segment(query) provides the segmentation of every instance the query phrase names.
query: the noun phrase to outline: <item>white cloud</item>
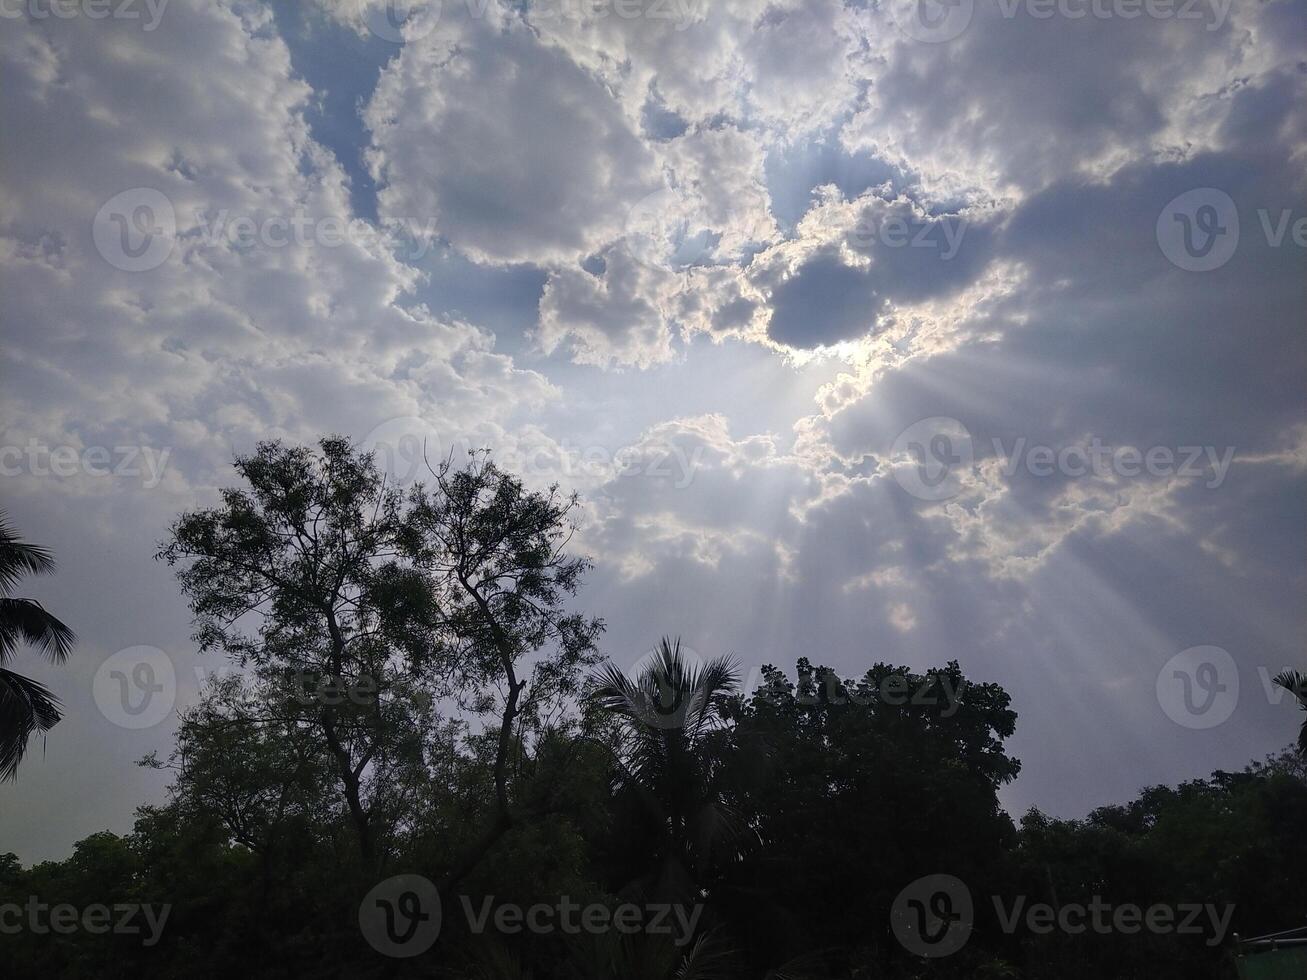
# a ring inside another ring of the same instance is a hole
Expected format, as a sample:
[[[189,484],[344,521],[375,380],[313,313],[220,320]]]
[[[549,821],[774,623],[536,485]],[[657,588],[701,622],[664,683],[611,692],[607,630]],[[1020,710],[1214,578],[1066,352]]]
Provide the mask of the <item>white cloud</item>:
[[[652,157],[606,89],[557,48],[541,43],[524,25],[491,5],[485,19],[460,17],[457,7],[446,13],[436,31],[406,45],[384,71],[364,118],[374,137],[369,163],[380,185],[379,206],[384,217],[434,219],[437,233],[475,261],[490,263],[574,263],[621,234],[631,205],[656,188]]]

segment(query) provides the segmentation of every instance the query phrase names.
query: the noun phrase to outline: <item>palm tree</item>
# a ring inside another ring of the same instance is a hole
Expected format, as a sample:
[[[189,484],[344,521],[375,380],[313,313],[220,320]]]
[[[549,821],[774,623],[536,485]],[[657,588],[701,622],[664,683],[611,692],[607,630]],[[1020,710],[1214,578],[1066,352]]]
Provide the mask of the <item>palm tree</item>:
[[[1300,708],[1307,712],[1307,675],[1295,670],[1285,670],[1274,678],[1274,683],[1290,692],[1297,699]],[[1297,747],[1300,754],[1307,758],[1307,720],[1304,720],[1299,732],[1297,742]]]
[[[61,719],[60,703],[50,690],[39,683],[5,668],[21,644],[36,646],[52,663],[63,664],[73,647],[76,637],[71,629],[48,612],[35,600],[13,597],[12,592],[20,577],[26,574],[43,574],[53,571],[55,563],[48,550],[22,542],[0,511],[0,782],[15,779],[29,740],[35,734],[46,732]]]
[[[676,891],[691,887],[698,874],[705,868],[713,843],[736,832],[736,823],[719,790],[722,753],[719,746],[723,707],[739,686],[739,662],[730,656],[717,657],[700,668],[687,662],[678,640],[664,639],[638,677],[631,679],[610,662],[590,678],[589,702],[617,718],[622,738],[618,753],[621,770],[620,781],[637,794],[661,828],[665,844],[657,888]]]

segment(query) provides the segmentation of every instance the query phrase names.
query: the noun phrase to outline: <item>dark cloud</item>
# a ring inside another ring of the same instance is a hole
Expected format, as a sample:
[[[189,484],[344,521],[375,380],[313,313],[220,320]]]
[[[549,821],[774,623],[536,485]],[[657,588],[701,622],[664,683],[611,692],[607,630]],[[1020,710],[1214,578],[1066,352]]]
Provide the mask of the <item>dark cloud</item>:
[[[816,255],[803,263],[773,289],[770,299],[772,310],[768,325],[768,335],[777,342],[799,348],[810,348],[829,345],[863,336],[874,329],[886,301],[877,291],[874,278],[867,269],[846,264],[837,253],[827,251]]]

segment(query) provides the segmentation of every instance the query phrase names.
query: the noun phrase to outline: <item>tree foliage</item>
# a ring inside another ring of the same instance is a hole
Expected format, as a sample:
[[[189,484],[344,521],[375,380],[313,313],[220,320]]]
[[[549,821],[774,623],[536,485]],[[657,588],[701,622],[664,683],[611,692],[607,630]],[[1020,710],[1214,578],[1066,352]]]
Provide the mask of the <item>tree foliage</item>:
[[[1233,931],[1264,933],[1307,921],[1301,870],[1307,863],[1307,769],[1297,753],[1176,787],[1147,787],[1136,800],[1066,821],[1033,810],[1014,823],[999,796],[1021,769],[1006,747],[1018,717],[1002,687],[967,677],[956,659],[929,670],[876,662],[849,678],[800,656],[792,675],[768,665],[753,690],[741,689],[739,660],[723,655],[699,665],[670,637],[630,677],[596,653],[602,623],[572,608],[590,561],[570,552],[576,498],[528,488],[483,455],[434,467],[431,482],[403,493],[387,485],[369,456],[335,437],[311,449],[267,443],[236,463],[243,485],[223,491],[217,506],[181,515],[158,554],[176,567],[201,647],[227,654],[232,663],[181,716],[174,750],[142,761],[172,775],[167,801],[140,809],[133,834],[92,834],[64,861],[23,868],[13,855],[0,855],[0,911],[9,903],[167,903],[172,913],[157,945],[126,935],[4,933],[6,977],[389,977],[710,980],[714,978],[1228,978],[1230,948],[1180,934],[1043,933],[1006,924],[991,897],[1018,896],[1060,909],[1073,902],[1231,905]],[[436,881],[445,911],[436,945],[413,960],[380,957],[358,927],[361,900],[379,881],[402,872]],[[562,900],[608,908],[659,902],[695,912],[682,933],[474,929],[463,908],[554,905]],[[967,946],[948,958],[921,959],[894,934],[892,912],[905,888],[934,873],[960,878],[975,897],[973,932]],[[18,572],[46,570],[30,551],[0,577],[7,590]],[[1279,680],[1301,699],[1301,677]]]
[[[53,556],[45,549],[22,541],[0,511],[0,781],[14,780],[32,737],[50,730],[61,718],[60,701],[46,686],[7,668],[23,645],[34,647],[52,663],[62,664],[71,653],[76,639],[74,632],[35,600],[13,596],[13,590],[23,576],[51,573],[55,567]]]

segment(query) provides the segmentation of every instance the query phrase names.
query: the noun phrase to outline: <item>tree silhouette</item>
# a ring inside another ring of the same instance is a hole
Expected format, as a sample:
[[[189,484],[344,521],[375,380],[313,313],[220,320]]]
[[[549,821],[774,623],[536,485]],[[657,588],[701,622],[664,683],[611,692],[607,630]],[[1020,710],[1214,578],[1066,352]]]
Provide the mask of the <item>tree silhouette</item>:
[[[660,829],[662,857],[657,872],[657,889],[683,893],[704,871],[716,842],[732,835],[738,824],[719,792],[722,750],[715,737],[722,727],[724,707],[739,687],[738,661],[728,656],[717,657],[700,668],[686,661],[679,640],[664,639],[638,677],[631,679],[610,662],[592,676],[589,701],[618,720],[621,731],[619,784],[634,792]]]
[[[332,766],[364,867],[383,862],[423,775],[429,705],[447,697],[471,714],[491,716],[493,814],[446,877],[446,885],[468,873],[508,832],[514,823],[513,794],[529,735],[543,728],[552,704],[574,693],[583,670],[597,660],[592,649],[603,624],[566,608],[590,562],[568,553],[574,498],[529,490],[479,452],[458,469],[448,461],[432,470],[433,484],[402,493],[389,485],[370,454],[333,435],[312,448],[265,442],[235,463],[246,487],[223,489],[221,507],[185,513],[175,522],[157,557],[178,568],[178,580],[190,600],[200,647],[223,650],[243,667],[252,666],[260,684],[253,714],[243,708],[236,715],[268,726],[290,717],[317,740]]]
[[[14,780],[31,736],[50,730],[60,719],[60,701],[47,687],[5,667],[23,644],[37,647],[52,663],[63,664],[73,647],[76,637],[71,629],[44,609],[38,601],[12,596],[13,589],[23,575],[51,573],[55,567],[54,559],[46,549],[20,541],[15,531],[0,512],[0,781]]]

